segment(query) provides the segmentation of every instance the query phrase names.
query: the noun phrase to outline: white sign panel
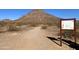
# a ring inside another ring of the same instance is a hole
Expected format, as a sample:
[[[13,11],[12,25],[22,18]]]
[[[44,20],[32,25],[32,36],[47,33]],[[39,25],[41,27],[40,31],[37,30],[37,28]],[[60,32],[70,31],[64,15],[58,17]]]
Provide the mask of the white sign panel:
[[[74,30],[74,20],[62,20],[61,23],[61,29],[69,29]]]

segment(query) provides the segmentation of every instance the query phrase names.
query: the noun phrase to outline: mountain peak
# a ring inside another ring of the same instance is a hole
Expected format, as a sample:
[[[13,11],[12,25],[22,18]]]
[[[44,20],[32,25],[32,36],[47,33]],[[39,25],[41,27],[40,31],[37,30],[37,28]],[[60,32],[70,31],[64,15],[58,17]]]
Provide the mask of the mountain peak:
[[[41,9],[36,9],[32,10],[32,12],[43,12],[43,10]]]
[[[20,20],[22,23],[27,24],[37,24],[35,25],[40,24],[54,24],[52,25],[58,24],[59,20],[59,18],[55,16],[49,14],[40,9],[35,9],[31,11],[31,12],[18,20],[19,21]]]

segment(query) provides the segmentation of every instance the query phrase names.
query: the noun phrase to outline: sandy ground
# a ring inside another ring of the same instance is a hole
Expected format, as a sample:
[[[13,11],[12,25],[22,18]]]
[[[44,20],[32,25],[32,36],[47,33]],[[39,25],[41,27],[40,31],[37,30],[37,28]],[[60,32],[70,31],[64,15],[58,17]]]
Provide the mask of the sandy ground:
[[[62,47],[59,46],[53,42],[49,39],[46,37],[52,35],[54,36],[56,34],[53,34],[57,32],[56,29],[53,29],[53,31],[50,35],[51,29],[50,31],[43,29],[42,30],[40,25],[39,27],[36,27],[29,30],[26,30],[18,32],[12,32],[0,33],[0,49],[5,50],[17,50],[15,49],[20,50],[73,50],[71,48],[64,44],[63,45]]]

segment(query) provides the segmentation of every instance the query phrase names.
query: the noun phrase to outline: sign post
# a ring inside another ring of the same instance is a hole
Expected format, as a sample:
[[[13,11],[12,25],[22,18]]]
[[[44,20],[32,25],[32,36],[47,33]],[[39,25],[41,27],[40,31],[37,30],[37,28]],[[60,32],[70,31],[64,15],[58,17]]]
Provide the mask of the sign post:
[[[60,19],[60,46],[62,46],[62,31],[67,30],[73,30],[74,34],[74,40],[76,44],[76,19],[74,18],[72,19]]]

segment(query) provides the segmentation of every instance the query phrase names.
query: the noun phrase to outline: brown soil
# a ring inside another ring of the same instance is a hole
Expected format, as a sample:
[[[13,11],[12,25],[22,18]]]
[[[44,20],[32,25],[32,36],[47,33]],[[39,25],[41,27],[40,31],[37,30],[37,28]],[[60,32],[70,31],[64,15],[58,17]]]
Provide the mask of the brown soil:
[[[0,49],[4,50],[2,49],[7,50],[5,49],[12,50],[10,49],[14,50],[18,49],[16,50],[27,50],[25,49],[30,50],[73,50],[71,48],[64,44],[63,45],[62,47],[61,47],[53,42],[49,39],[48,40],[47,36],[55,36],[56,32],[58,32],[58,29],[57,31],[56,27],[50,30],[49,29],[51,28],[47,29],[42,29],[41,26],[37,26],[39,27],[35,27],[31,29],[27,30],[27,29],[22,31],[14,32],[10,32],[0,33]]]

